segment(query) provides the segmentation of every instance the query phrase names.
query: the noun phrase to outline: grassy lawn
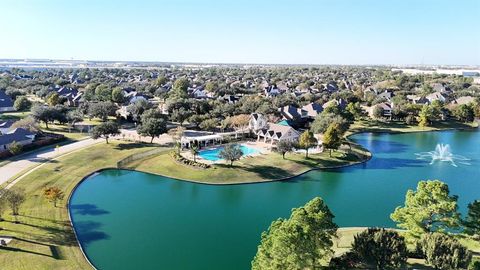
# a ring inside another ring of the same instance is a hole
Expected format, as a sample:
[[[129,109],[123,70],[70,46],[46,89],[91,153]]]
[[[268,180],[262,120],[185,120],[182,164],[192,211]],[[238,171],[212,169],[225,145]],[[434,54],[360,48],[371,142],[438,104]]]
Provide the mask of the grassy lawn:
[[[453,120],[440,122],[435,122],[434,126],[428,127],[420,127],[417,125],[408,125],[403,122],[399,122],[393,121],[390,122],[374,120],[360,120],[362,121],[357,121],[353,124],[351,126],[348,134],[363,132],[379,132],[402,133],[414,132],[435,131],[453,129],[469,129],[478,127],[478,123],[465,123]]]
[[[28,111],[24,112],[10,112],[0,113],[0,120],[8,120],[6,119],[18,120],[22,119],[30,115],[30,112]]]
[[[89,135],[85,132],[81,132],[75,129],[70,130],[68,126],[67,125],[49,124],[49,128],[47,130],[43,124],[41,128],[43,130],[42,131],[46,132],[59,134],[63,135],[68,139],[71,141],[78,141],[87,138]]]
[[[284,160],[279,153],[273,153],[244,158],[234,163],[233,168],[225,164],[217,164],[207,169],[198,169],[176,163],[169,153],[167,152],[151,157],[135,161],[128,165],[129,168],[179,179],[212,184],[226,184],[260,182],[276,180],[297,175],[311,169],[332,167],[353,164],[360,160],[355,154],[346,154],[339,152],[334,152],[331,158],[328,152],[319,154],[310,154],[307,160],[304,154],[287,154]],[[359,152],[362,150],[353,146],[353,151]]]
[[[33,270],[38,269],[90,269],[77,244],[69,220],[66,204],[66,199],[55,208],[42,197],[42,189],[47,186],[56,186],[62,189],[66,195],[70,194],[76,184],[85,176],[99,169],[107,167],[115,167],[117,161],[131,154],[149,150],[154,146],[129,143],[121,143],[113,141],[110,145],[101,144],[79,151],[56,160],[52,160],[28,175],[16,184],[14,188],[24,188],[27,194],[27,199],[20,209],[19,224],[15,224],[9,210],[5,211],[3,217],[5,221],[0,222],[0,235],[14,237],[7,248],[0,248],[0,265],[2,270],[13,269]]]

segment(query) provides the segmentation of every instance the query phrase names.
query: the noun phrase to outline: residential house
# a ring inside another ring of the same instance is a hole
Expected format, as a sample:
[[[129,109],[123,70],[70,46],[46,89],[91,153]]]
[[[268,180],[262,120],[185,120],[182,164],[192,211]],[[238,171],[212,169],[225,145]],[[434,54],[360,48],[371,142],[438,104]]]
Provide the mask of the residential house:
[[[257,137],[257,141],[260,141],[263,137],[263,141],[266,143],[270,142],[272,144],[283,140],[292,142],[297,141],[300,135],[298,131],[291,127],[287,125],[283,125],[271,123],[268,123],[268,127],[257,131],[256,133]]]
[[[275,97],[281,94],[281,90],[274,86],[269,86],[264,88],[264,93],[266,97]]]
[[[447,98],[443,93],[439,92],[435,92],[430,94],[425,97],[429,102],[430,103],[432,103],[434,101],[446,102]]]
[[[316,103],[309,103],[301,108],[302,110],[307,112],[307,116],[313,118],[314,118],[323,111],[323,107],[320,104]]]
[[[268,127],[268,123],[267,120],[264,115],[263,115],[259,113],[252,113],[249,122],[249,129],[255,132]]]
[[[475,100],[475,98],[471,96],[464,96],[457,98],[452,101],[451,104],[454,105],[467,105],[474,102]]]
[[[348,103],[344,100],[340,98],[341,99],[333,99],[327,102],[322,105],[323,109],[324,109],[330,106],[337,106],[340,110],[344,110],[346,108],[347,104]]]
[[[16,111],[14,107],[14,103],[10,96],[7,95],[4,91],[0,90],[0,112],[5,112]]]
[[[7,134],[11,129],[14,122],[15,124],[15,121],[13,120],[0,120],[0,134]]]
[[[408,99],[410,103],[415,104],[420,104],[422,105],[431,103],[429,101],[429,100],[422,96],[411,95],[407,95],[407,99]]]
[[[2,135],[0,135],[0,152],[7,151],[8,151],[8,147],[11,143],[16,142],[22,145],[27,145],[32,143],[35,138],[36,134],[22,128],[18,128],[14,130]]]
[[[308,116],[308,112],[304,110],[291,105],[287,105],[279,109],[280,114],[282,115],[284,119],[291,120],[298,120],[302,118],[304,118]]]
[[[370,118],[375,118],[375,114],[374,116],[375,110],[378,106],[379,107],[382,109],[382,117],[386,117],[388,118],[392,116],[392,114],[393,104],[388,102],[383,102],[370,106],[362,106],[362,107],[368,114]]]

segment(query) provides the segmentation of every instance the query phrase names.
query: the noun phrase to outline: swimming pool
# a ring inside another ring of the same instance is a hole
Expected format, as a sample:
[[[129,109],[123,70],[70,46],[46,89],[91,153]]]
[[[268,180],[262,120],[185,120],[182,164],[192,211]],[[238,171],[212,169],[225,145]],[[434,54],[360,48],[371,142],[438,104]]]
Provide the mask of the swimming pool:
[[[212,149],[202,150],[199,152],[199,156],[204,159],[206,160],[213,161],[217,161],[222,159],[219,156],[220,151],[225,147],[218,147]],[[258,149],[252,148],[246,145],[241,144],[240,146],[241,150],[245,156],[261,153]]]

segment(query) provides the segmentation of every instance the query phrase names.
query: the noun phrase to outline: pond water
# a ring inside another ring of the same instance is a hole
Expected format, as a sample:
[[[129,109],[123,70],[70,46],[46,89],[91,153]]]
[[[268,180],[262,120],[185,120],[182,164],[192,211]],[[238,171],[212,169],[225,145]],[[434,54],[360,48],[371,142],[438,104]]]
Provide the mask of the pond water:
[[[89,178],[78,186],[72,197],[69,206],[74,226],[83,249],[93,264],[100,269],[178,269],[241,270],[250,269],[250,264],[260,240],[261,232],[267,229],[273,219],[289,216],[291,208],[300,206],[316,196],[323,197],[336,217],[335,221],[340,226],[394,226],[389,216],[396,206],[403,204],[406,191],[416,187],[418,180],[439,179],[449,184],[451,193],[459,196],[460,211],[465,214],[467,203],[480,198],[480,132],[464,131],[439,132],[403,134],[357,134],[351,138],[371,150],[374,156],[368,163],[331,171],[314,171],[284,182],[221,186],[204,185],[178,181],[163,177],[137,172],[118,170],[107,170]],[[431,164],[431,160],[418,159],[418,153],[433,151],[439,143],[450,144],[450,152],[469,158],[468,165],[458,163],[456,168],[449,162],[435,162]]]

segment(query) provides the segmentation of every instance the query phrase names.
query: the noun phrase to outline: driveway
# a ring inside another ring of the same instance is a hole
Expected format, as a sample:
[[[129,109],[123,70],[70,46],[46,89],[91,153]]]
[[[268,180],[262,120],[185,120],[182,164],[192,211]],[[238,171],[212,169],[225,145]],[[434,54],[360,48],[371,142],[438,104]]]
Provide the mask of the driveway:
[[[85,148],[94,144],[102,142],[104,140],[93,140],[92,138],[68,144],[61,146],[56,149],[47,149],[36,152],[23,156],[22,159],[13,161],[1,167],[0,168],[0,186],[16,175],[30,168],[34,169],[36,167],[44,163],[49,160],[69,153],[78,150]],[[13,185],[15,183],[11,183],[9,186]]]

